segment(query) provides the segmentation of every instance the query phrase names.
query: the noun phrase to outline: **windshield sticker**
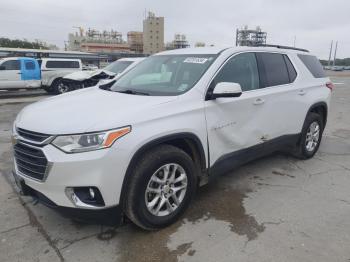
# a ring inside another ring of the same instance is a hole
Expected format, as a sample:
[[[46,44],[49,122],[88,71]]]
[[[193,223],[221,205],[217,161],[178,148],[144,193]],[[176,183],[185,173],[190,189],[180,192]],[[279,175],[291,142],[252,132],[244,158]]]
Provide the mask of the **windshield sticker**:
[[[203,64],[207,62],[205,61],[209,61],[208,60],[207,58],[191,57],[187,57],[184,61],[184,63],[188,63]]]

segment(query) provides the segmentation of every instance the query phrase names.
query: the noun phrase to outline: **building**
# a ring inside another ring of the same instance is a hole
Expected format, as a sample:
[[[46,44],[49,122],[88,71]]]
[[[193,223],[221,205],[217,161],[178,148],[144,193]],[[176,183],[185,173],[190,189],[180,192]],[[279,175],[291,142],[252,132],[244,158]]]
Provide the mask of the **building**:
[[[168,50],[177,49],[186,48],[190,47],[190,46],[186,38],[186,35],[182,34],[175,34],[173,42],[167,43],[166,48]]]
[[[266,43],[267,33],[262,31],[260,27],[259,26],[254,29],[248,29],[248,26],[246,26],[242,29],[237,29],[236,34],[236,46],[254,46],[265,45]]]
[[[130,53],[131,51],[128,44],[124,41],[120,32],[112,30],[110,31],[100,31],[93,29],[89,28],[87,32],[82,28],[78,26],[79,32],[69,34],[68,46],[67,49],[71,51],[77,51],[97,53]]]
[[[203,42],[196,42],[195,45],[195,47],[204,47],[207,45]]]
[[[146,54],[152,54],[157,53],[164,50],[164,17],[156,17],[154,13],[150,12],[149,12],[147,17],[144,19],[143,24],[143,52]]]
[[[133,31],[131,31],[127,33],[127,42],[129,46],[131,51],[137,53],[143,53],[143,32]]]

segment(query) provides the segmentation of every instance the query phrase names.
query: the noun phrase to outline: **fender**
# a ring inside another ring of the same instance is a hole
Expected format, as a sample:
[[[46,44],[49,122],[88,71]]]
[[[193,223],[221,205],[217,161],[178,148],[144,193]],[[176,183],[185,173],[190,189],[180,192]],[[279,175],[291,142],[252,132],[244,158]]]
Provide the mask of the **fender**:
[[[127,191],[128,185],[132,176],[133,169],[137,162],[145,152],[156,146],[167,142],[172,140],[179,139],[188,139],[194,142],[199,153],[201,168],[202,172],[207,172],[206,164],[206,160],[204,148],[199,138],[195,134],[191,133],[183,132],[185,133],[178,133],[164,136],[153,140],[148,142],[139,148],[133,156],[127,168],[123,181],[122,187],[119,204],[124,205],[125,203],[125,199]]]

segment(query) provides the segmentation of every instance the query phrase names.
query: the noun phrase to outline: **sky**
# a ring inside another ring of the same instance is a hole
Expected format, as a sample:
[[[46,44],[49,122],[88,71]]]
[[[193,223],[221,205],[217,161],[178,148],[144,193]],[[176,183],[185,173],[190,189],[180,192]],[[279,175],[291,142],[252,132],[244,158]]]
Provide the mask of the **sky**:
[[[171,41],[176,33],[186,34],[191,45],[197,42],[204,42],[208,45],[213,44],[219,47],[233,46],[235,42],[235,33],[237,28],[241,28],[246,25],[252,29],[259,25],[267,34],[267,40],[268,44],[293,45],[296,38],[296,47],[308,49],[322,59],[328,59],[331,40],[338,41],[338,48],[337,57],[341,58],[350,57],[350,0],[210,0],[69,0],[20,0],[0,0],[0,37],[4,37],[33,40],[38,39],[57,45],[62,48],[68,39],[68,33],[76,30],[73,26],[81,26],[86,29],[91,28],[102,30],[108,30],[113,29],[122,32],[125,40],[128,31],[142,31],[142,22],[146,10],[152,10],[156,15],[165,17],[165,42]]]

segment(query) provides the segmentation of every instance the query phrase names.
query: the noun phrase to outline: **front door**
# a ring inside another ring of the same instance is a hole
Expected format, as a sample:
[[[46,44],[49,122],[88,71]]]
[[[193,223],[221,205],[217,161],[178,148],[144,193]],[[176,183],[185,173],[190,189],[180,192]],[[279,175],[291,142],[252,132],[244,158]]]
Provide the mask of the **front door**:
[[[266,127],[273,121],[266,113],[265,107],[265,103],[268,98],[264,95],[260,85],[260,81],[257,62],[255,53],[248,52],[236,55],[229,59],[214,78],[210,86],[209,90],[215,88],[215,85],[220,82],[232,82],[240,84],[243,92],[240,97],[226,98],[219,98],[207,101],[205,106],[206,114],[208,139],[209,143],[210,167],[224,159],[229,159],[225,162],[230,162],[230,156],[238,152],[246,153],[247,149],[255,146],[259,147],[264,141]],[[245,154],[247,158],[250,157]]]
[[[0,70],[0,88],[3,89],[23,88],[24,86],[24,81],[21,80],[21,71],[20,60],[16,59],[12,59],[14,60],[7,60],[3,62],[0,66],[2,67],[2,70]]]

